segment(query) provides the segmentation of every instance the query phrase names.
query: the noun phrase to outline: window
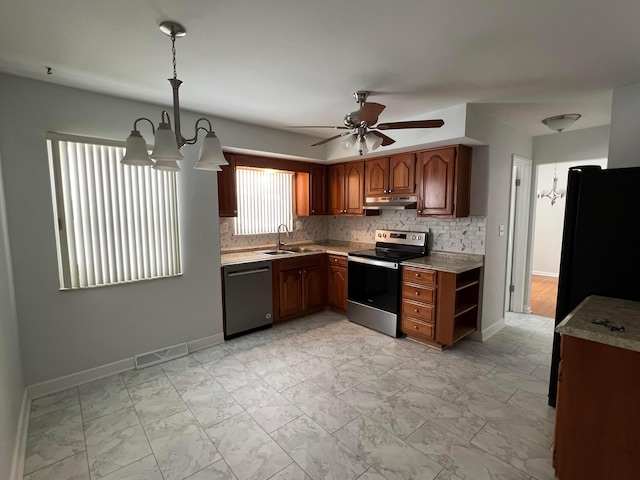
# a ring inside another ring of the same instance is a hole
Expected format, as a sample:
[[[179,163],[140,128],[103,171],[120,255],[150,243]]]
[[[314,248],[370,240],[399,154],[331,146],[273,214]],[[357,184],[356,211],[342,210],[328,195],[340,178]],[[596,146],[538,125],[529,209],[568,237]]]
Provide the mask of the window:
[[[123,143],[49,133],[47,136],[53,192],[54,214],[57,218],[57,237],[60,289],[72,289],[108,285],[154,278],[181,275],[181,265],[176,180],[176,172],[165,172],[142,167],[127,166],[120,163],[125,151]]]
[[[289,231],[293,231],[293,173],[270,170],[241,167],[237,167],[236,174],[238,214],[234,221],[235,235],[261,234],[276,233],[280,224],[285,224]]]

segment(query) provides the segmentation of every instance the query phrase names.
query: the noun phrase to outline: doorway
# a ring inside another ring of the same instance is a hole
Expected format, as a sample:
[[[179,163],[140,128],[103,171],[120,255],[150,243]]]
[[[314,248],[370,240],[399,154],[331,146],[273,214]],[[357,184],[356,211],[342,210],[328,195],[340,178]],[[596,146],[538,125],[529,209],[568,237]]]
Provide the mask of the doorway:
[[[509,311],[521,313],[529,313],[529,308],[526,301],[529,281],[526,274],[527,252],[529,229],[532,164],[532,160],[513,154],[512,161],[508,238],[506,291],[505,298],[505,311]]]
[[[607,158],[583,160],[538,165],[536,169],[536,186],[535,213],[533,217],[533,245],[532,250],[530,304],[532,313],[549,318],[555,318],[555,312],[562,240],[564,221],[565,199],[562,195],[565,191],[569,168],[584,165],[596,165],[606,168],[607,164]],[[552,202],[554,195],[550,192],[553,188],[555,183],[556,192],[561,195]]]

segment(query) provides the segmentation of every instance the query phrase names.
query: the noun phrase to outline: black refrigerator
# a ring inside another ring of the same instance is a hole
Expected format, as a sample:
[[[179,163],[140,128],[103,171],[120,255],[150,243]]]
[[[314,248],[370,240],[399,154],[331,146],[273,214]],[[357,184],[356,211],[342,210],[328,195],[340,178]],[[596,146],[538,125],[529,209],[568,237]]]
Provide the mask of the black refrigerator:
[[[602,169],[598,166],[570,167],[568,174],[566,204],[559,277],[555,324],[559,323],[583,300],[590,295],[598,295],[640,301],[640,168]],[[549,392],[549,405],[556,406],[558,368],[560,359],[560,336],[556,333],[554,337]]]

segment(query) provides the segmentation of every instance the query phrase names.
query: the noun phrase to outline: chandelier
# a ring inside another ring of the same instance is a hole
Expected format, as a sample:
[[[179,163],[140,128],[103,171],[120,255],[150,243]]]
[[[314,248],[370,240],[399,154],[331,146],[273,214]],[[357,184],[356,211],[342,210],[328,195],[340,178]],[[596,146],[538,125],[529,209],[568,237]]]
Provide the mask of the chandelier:
[[[157,170],[170,171],[179,171],[180,167],[177,162],[184,158],[180,151],[182,146],[195,144],[198,139],[198,135],[201,130],[206,133],[200,152],[200,157],[194,168],[201,170],[220,171],[222,165],[229,165],[223,154],[221,143],[212,128],[211,122],[205,118],[199,118],[195,123],[195,135],[191,138],[185,138],[181,132],[179,97],[179,88],[182,83],[177,77],[175,39],[186,35],[186,30],[182,25],[171,21],[164,21],[159,26],[160,30],[171,38],[173,62],[173,78],[169,79],[173,92],[173,121],[175,133],[172,129],[170,117],[168,111],[162,111],[160,124],[156,128],[151,120],[144,118],[138,118],[134,123],[134,127],[126,141],[126,151],[121,163],[126,165],[137,166],[149,166]],[[155,137],[155,142],[152,153],[148,153],[147,145],[137,126],[140,121],[148,121]]]
[[[563,198],[566,194],[566,190],[557,188],[558,179],[556,173],[556,167],[554,164],[554,170],[553,185],[551,189],[539,190],[537,193],[537,198],[549,198],[551,201],[551,205],[553,206],[558,198]]]

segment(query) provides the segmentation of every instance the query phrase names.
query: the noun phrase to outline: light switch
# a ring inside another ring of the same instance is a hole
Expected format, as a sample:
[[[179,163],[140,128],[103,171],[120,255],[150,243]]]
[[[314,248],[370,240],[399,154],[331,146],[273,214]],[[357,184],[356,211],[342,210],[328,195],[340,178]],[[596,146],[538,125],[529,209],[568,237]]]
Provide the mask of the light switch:
[[[504,236],[505,234],[505,225],[499,225],[499,236]]]

